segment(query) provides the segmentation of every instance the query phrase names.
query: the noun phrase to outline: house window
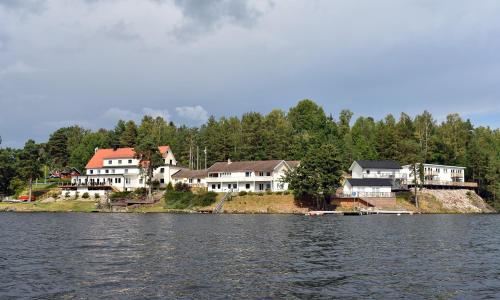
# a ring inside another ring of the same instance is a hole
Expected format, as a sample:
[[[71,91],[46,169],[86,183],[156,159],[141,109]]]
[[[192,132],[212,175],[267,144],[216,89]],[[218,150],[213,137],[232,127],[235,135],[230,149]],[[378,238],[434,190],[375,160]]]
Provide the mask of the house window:
[[[260,172],[259,171],[258,176],[264,176],[264,172]]]
[[[260,191],[264,190],[264,184],[259,184],[259,190],[262,190]]]
[[[266,175],[267,176],[271,176],[271,172],[267,172]]]
[[[107,168],[105,171],[106,174],[109,174],[109,170]]]
[[[90,170],[90,174],[93,174],[95,172],[92,170]]]
[[[231,189],[231,184],[226,185],[228,186],[228,189]]]
[[[108,164],[112,165],[110,164],[112,164],[112,160],[108,160]]]
[[[197,179],[197,183],[201,183],[201,179]]]
[[[209,177],[215,178],[219,177],[218,174],[219,173],[211,173],[210,172]]]
[[[367,170],[366,173],[369,174],[370,174],[370,170]]]
[[[126,184],[130,184],[131,181],[130,178],[126,178],[125,181]]]
[[[114,175],[116,170],[114,169],[113,169],[112,172]]]
[[[212,189],[215,190],[216,189],[216,185],[214,184],[212,184]]]
[[[128,174],[128,169],[125,169],[124,172],[126,174]]]
[[[128,161],[129,164],[132,164],[132,160],[130,158]]]
[[[233,184],[233,189],[237,189],[237,184]]]
[[[245,172],[245,176],[247,177],[251,177],[251,172]]]
[[[165,181],[162,177],[162,179],[160,179],[160,183],[163,184],[165,183]]]
[[[160,168],[160,173],[164,173],[165,171],[165,169],[164,168]]]
[[[266,189],[270,190],[271,188],[271,184],[269,183],[266,184]]]
[[[221,188],[221,184],[218,184],[217,187],[217,189],[220,189]]]
[[[250,186],[250,184],[247,184],[245,185],[246,189],[250,189],[251,184]]]
[[[189,178],[188,182],[189,180],[189,183],[192,183],[193,179],[192,181],[192,178]]]
[[[101,170],[97,170],[97,173],[100,174],[101,172]]]
[[[169,164],[172,165],[173,163],[172,159],[171,161],[170,159]]]
[[[122,160],[118,160],[118,164],[122,164]]]

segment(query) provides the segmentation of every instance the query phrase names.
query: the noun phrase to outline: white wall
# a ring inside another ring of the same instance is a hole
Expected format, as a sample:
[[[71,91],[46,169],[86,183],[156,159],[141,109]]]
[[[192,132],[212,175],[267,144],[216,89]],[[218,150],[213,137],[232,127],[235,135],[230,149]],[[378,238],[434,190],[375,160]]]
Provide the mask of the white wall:
[[[426,181],[430,181],[451,182],[455,181],[464,182],[465,180],[465,168],[456,166],[451,166],[428,164],[424,164],[424,174],[426,177]],[[411,183],[413,182],[414,176],[412,173],[412,165],[404,165],[402,171]],[[452,175],[458,175],[457,179]]]

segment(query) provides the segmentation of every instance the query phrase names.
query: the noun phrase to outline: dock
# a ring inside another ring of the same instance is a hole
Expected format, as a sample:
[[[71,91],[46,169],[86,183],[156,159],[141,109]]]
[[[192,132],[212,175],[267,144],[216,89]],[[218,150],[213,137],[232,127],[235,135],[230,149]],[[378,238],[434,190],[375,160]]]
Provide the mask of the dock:
[[[370,209],[360,209],[362,210],[352,211],[311,211],[306,213],[305,215],[308,216],[313,216],[336,215],[351,215],[349,216],[358,215],[399,215],[397,216],[404,215],[412,215],[416,213],[412,211],[400,210],[392,210]]]

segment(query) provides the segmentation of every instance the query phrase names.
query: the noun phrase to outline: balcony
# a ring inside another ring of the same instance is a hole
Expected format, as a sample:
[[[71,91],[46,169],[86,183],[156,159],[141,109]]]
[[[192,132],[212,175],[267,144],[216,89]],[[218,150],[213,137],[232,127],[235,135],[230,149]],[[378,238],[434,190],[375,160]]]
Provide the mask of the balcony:
[[[478,186],[479,185],[475,182],[463,182],[449,181],[429,180],[425,180],[424,184],[422,185],[446,186],[461,187],[473,188],[477,188]],[[402,182],[404,183],[402,184],[409,185],[414,185],[413,179],[409,181]]]

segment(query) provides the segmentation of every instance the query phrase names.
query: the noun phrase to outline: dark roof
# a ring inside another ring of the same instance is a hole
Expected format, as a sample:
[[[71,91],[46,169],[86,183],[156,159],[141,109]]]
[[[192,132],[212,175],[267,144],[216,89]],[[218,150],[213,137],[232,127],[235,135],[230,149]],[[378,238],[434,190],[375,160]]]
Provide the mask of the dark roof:
[[[266,160],[264,161],[249,161],[225,162],[218,162],[208,168],[208,172],[235,172],[242,171],[240,172],[246,171],[267,172],[271,172],[284,160]]]
[[[208,176],[208,172],[205,168],[205,170],[196,170],[182,169],[172,175],[172,178],[204,178]]]
[[[390,169],[401,169],[401,167],[399,163],[395,161],[391,160],[357,160],[356,162],[363,168],[369,168]]]
[[[393,186],[392,179],[380,178],[349,178],[351,179],[347,179],[347,180],[351,185],[352,186]]]

